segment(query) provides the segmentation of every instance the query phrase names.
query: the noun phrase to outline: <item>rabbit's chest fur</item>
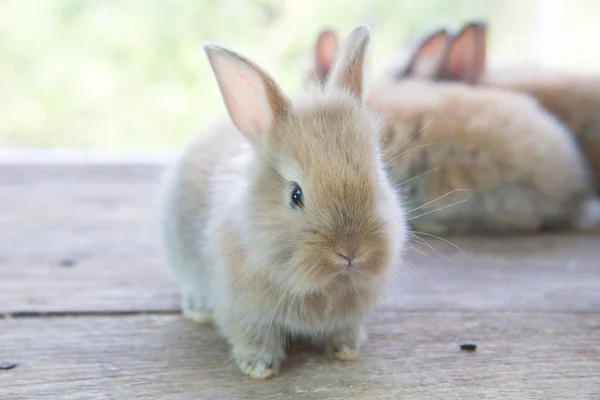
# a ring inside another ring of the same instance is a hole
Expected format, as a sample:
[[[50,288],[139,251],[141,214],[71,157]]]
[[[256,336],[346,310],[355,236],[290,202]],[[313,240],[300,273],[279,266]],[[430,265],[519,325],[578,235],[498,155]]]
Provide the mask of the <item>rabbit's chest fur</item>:
[[[211,284],[215,311],[216,323],[227,324],[227,319],[231,317],[244,319],[248,325],[263,325],[267,327],[277,327],[292,335],[319,335],[347,325],[363,317],[364,313],[375,305],[382,290],[383,282],[367,285],[351,280],[350,276],[338,276],[327,286],[316,292],[310,293],[299,293],[276,284],[261,270],[261,266],[252,265],[248,258],[231,221],[223,220],[220,229],[224,234],[208,247],[215,249],[220,246],[220,251],[214,253],[214,280]]]

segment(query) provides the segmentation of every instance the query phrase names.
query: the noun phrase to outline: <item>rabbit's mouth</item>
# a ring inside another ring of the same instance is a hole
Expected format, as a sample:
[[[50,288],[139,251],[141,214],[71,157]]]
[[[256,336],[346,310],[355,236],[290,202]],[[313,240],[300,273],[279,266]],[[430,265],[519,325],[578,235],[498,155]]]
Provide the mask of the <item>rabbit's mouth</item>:
[[[335,276],[344,275],[351,275],[356,273],[360,271],[361,270],[361,266],[355,263],[348,263],[350,264],[345,264],[341,266],[339,270],[335,275]]]
[[[340,247],[337,247],[333,252],[331,262],[335,265],[336,271],[334,274],[334,277],[341,275],[349,275],[355,273],[359,271],[363,268],[365,262],[364,257],[356,252],[348,251],[344,250]]]

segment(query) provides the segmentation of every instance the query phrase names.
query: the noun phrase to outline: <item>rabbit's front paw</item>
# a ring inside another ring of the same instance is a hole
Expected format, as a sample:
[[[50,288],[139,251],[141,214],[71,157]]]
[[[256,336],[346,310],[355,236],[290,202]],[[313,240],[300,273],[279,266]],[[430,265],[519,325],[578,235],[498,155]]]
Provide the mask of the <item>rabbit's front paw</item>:
[[[212,323],[213,319],[212,314],[206,304],[204,297],[193,291],[183,291],[181,301],[181,307],[183,316],[188,319],[199,324],[207,325]]]
[[[213,322],[213,318],[211,312],[198,311],[188,310],[184,309],[182,313],[184,317],[196,323],[203,325],[208,325]]]
[[[235,357],[239,368],[246,374],[254,378],[261,379],[266,379],[278,375],[281,363],[282,363],[283,359],[267,352],[262,351],[258,351],[250,354],[236,355]]]
[[[347,361],[354,360],[358,357],[360,344],[366,340],[366,333],[363,327],[359,325],[359,326],[350,327],[333,332],[327,340],[325,352],[326,356],[332,359]]]
[[[359,352],[358,348],[346,343],[341,343],[336,346],[331,344],[327,346],[326,351],[326,356],[332,359],[344,361],[348,361],[355,360],[358,356]]]

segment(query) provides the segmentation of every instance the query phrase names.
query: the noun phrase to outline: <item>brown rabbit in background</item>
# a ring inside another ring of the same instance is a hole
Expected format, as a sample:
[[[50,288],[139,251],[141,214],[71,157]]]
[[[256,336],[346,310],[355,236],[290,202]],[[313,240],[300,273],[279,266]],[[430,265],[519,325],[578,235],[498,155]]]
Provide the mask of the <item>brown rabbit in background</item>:
[[[439,52],[432,55],[432,51],[417,51],[413,57],[428,60],[433,57],[443,57],[445,60],[437,71],[429,70],[428,78],[441,81],[457,81],[518,91],[532,95],[550,112],[568,126],[575,136],[592,170],[596,187],[600,189],[600,77],[587,76],[539,69],[516,69],[512,71],[486,71],[486,58],[487,24],[482,22],[470,22],[453,38],[446,48],[438,47]],[[425,74],[405,74],[414,76],[425,77]]]
[[[295,101],[289,100],[265,71],[240,55],[215,45],[204,45],[231,121],[222,121],[196,136],[167,174],[164,189],[162,224],[164,241],[169,262],[181,281],[183,314],[197,321],[207,322],[212,318],[231,346],[233,356],[243,372],[255,378],[267,378],[277,374],[286,355],[286,344],[289,337],[301,337],[323,346],[329,356],[342,360],[355,359],[365,335],[363,321],[366,313],[376,305],[393,270],[400,265],[407,235],[403,208],[383,166],[379,146],[377,125],[363,104],[363,61],[370,37],[370,29],[360,25],[349,36],[324,87],[311,87]]]
[[[568,129],[544,109],[529,95],[494,88],[474,87],[458,82],[435,82],[409,77],[401,78],[387,71],[374,81],[367,98],[368,106],[382,116],[386,128],[380,138],[390,173],[396,184],[401,188],[414,215],[409,217],[417,229],[429,233],[442,234],[535,232],[547,228],[595,229],[600,223],[600,200],[593,194],[588,168]],[[447,39],[443,33],[432,36],[422,43],[428,57],[414,56],[406,70],[428,71],[440,59],[433,49],[443,49]]]
[[[452,40],[452,36],[446,28],[441,28],[426,36],[426,38],[419,43],[414,51],[406,53],[406,51],[397,53],[399,57],[395,57],[391,64],[383,74],[390,74],[399,79],[409,77],[413,77],[417,78],[422,77],[428,79],[434,74],[438,73],[445,59],[446,52]],[[403,60],[408,56],[408,60]]]
[[[384,74],[393,75],[399,79],[405,77],[421,77],[429,79],[439,71],[444,60],[446,50],[452,40],[452,36],[447,29],[438,29],[430,34],[426,39],[419,42],[414,50],[407,50],[395,53],[393,59],[385,69]],[[304,82],[305,87],[316,84],[324,86],[334,62],[339,41],[336,32],[331,29],[323,29],[319,34],[315,42],[313,57],[313,63],[306,75]]]

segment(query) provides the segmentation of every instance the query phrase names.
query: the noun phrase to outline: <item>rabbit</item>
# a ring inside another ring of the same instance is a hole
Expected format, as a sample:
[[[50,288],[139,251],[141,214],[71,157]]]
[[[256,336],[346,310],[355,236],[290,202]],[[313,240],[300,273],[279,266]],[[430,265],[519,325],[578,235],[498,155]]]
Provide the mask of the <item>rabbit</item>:
[[[445,57],[448,48],[452,39],[452,36],[447,28],[440,28],[431,33],[418,43],[416,49],[408,53],[409,60],[405,61],[407,56],[406,52],[398,54],[386,69],[383,74],[391,74],[397,79],[401,79],[407,77],[421,77],[428,78],[440,69]]]
[[[547,229],[596,229],[600,223],[600,201],[593,192],[589,169],[569,131],[560,121],[545,111],[535,99],[529,95],[489,87],[476,87],[460,82],[433,82],[426,79],[386,72],[373,80],[366,99],[368,107],[383,118],[380,140],[387,168],[396,186],[401,187],[405,203],[413,207],[409,221],[416,231],[437,235],[498,234],[534,233]],[[424,60],[419,56],[411,58],[411,68],[427,71],[423,66],[432,65],[432,59]],[[423,45],[444,49],[444,35],[437,35]]]
[[[594,187],[600,190],[600,77],[565,73],[537,68],[517,68],[513,70],[486,71],[486,44],[487,26],[485,22],[474,21],[466,24],[463,28],[451,41],[446,49],[438,49],[437,57],[446,57],[438,71],[430,70],[428,74],[419,76],[440,81],[453,81],[512,90],[532,95],[551,113],[567,126],[574,135],[592,171]],[[429,53],[423,55],[426,59],[433,56]],[[413,58],[422,57],[418,51]]]
[[[385,68],[384,74],[389,74],[395,76],[399,79],[406,76],[421,76],[429,78],[440,69],[443,58],[452,38],[450,33],[445,27],[431,32],[426,39],[419,42],[416,49],[397,53],[392,61]],[[315,42],[312,67],[305,74],[304,86],[309,87],[313,85],[324,85],[334,62],[339,42],[336,31],[332,29],[322,29]],[[405,59],[411,57],[409,61]]]
[[[294,101],[289,99],[267,72],[239,54],[210,43],[203,46],[231,120],[218,122],[194,138],[166,174],[163,188],[162,234],[168,261],[181,283],[183,313],[198,322],[213,321],[230,345],[233,357],[243,373],[261,379],[277,375],[286,356],[286,339],[299,337],[323,347],[329,357],[341,360],[355,360],[366,337],[363,318],[379,303],[390,275],[401,265],[407,236],[404,207],[384,169],[379,146],[376,119],[364,106],[362,65],[371,34],[367,26],[359,25],[348,36],[326,85],[301,92]]]

